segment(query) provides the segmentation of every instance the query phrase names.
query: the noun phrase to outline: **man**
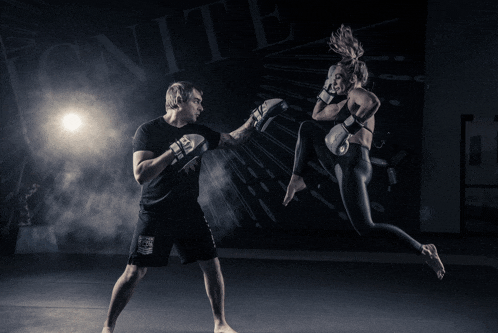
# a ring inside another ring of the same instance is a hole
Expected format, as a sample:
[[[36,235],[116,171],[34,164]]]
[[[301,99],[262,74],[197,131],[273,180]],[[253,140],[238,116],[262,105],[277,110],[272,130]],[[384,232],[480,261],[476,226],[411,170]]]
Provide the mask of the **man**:
[[[125,270],[114,286],[107,316],[102,333],[112,333],[119,315],[130,299],[136,286],[145,275],[148,267],[166,266],[172,246],[175,245],[182,264],[198,262],[203,273],[207,292],[213,312],[215,333],[236,333],[226,322],[224,310],[224,282],[212,234],[197,200],[199,192],[200,156],[209,149],[234,147],[247,141],[254,130],[263,131],[273,118],[288,107],[284,100],[276,99],[268,100],[252,111],[248,120],[238,129],[228,134],[215,132],[207,127],[195,123],[203,110],[202,103],[202,91],[190,83],[182,81],[171,84],[166,93],[166,115],[143,124],[138,128],[133,141],[133,170],[136,181],[142,185],[142,192],[139,217],[130,249],[130,256]]]

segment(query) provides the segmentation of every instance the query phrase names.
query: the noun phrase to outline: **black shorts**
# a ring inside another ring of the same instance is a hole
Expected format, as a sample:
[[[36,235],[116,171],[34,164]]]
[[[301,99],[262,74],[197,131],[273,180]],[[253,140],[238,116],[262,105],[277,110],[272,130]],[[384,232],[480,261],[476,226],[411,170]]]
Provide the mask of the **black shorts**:
[[[171,219],[166,217],[164,213],[155,213],[140,211],[131,246],[128,264],[136,265],[140,267],[158,267],[167,265],[172,246],[175,245],[178,254],[182,264],[186,264],[195,262],[199,260],[209,260],[217,257],[217,250],[211,230],[201,210],[198,211],[194,209],[195,213],[190,213],[187,217],[180,219]]]

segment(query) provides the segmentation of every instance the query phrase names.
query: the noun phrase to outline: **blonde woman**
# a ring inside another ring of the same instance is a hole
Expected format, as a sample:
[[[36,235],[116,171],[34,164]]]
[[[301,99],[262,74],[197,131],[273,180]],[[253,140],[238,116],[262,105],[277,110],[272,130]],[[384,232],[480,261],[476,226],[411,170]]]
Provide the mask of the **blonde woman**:
[[[341,61],[329,69],[329,76],[313,110],[313,121],[306,121],[301,124],[296,145],[293,171],[283,203],[286,207],[297,192],[306,189],[305,177],[307,172],[307,162],[316,157],[327,172],[336,177],[344,206],[352,225],[359,235],[365,235],[373,232],[381,234],[387,238],[401,244],[413,252],[419,254],[436,273],[439,279],[443,278],[445,271],[434,244],[421,244],[396,226],[372,222],[369,196],[366,188],[372,177],[372,167],[369,156],[375,125],[375,115],[381,104],[376,95],[363,88],[368,79],[368,70],[365,62],[360,59],[364,52],[363,47],[354,36],[350,27],[342,25],[330,38],[329,43],[330,49],[342,57]],[[324,127],[332,121],[332,128]]]

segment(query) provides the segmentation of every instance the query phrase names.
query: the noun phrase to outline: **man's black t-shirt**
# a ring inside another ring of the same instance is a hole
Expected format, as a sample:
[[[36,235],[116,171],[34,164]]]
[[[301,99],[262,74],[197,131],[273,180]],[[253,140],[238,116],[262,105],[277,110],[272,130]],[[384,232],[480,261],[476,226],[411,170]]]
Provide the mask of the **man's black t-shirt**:
[[[201,162],[200,158],[195,166],[195,170],[186,170],[180,171],[180,163],[176,163],[168,166],[154,179],[142,185],[142,191],[140,204],[142,210],[147,211],[164,213],[173,218],[181,217],[185,215],[186,210],[198,208],[197,200],[199,193],[199,178]],[[205,126],[196,124],[188,124],[180,128],[175,127],[167,123],[162,116],[141,125],[136,132],[133,141],[133,152],[140,151],[150,151],[154,153],[154,158],[164,153],[172,143],[180,139],[183,135],[190,134],[198,134],[203,136],[207,140],[210,150],[216,148],[220,139],[220,133],[214,131]]]

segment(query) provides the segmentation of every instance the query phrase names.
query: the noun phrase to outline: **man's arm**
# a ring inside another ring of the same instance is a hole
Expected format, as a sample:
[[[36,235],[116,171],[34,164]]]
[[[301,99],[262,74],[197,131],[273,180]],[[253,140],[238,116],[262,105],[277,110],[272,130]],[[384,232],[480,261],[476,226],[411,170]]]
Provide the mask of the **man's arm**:
[[[256,108],[252,110],[249,118],[241,127],[230,133],[221,133],[218,147],[223,148],[231,148],[242,144],[248,141],[253,131],[264,132],[272,120],[278,115],[288,109],[288,104],[282,99],[276,98],[266,100]]]
[[[240,145],[248,141],[251,135],[255,131],[254,123],[255,121],[252,115],[242,126],[235,130],[230,133],[221,133],[220,140],[218,147],[221,148],[232,148]]]
[[[138,151],[134,152],[133,157],[133,166],[134,176],[136,180],[140,185],[151,180],[155,178],[169,165],[173,162],[175,156],[171,149],[169,149],[159,156],[154,159],[154,153],[150,151]]]

